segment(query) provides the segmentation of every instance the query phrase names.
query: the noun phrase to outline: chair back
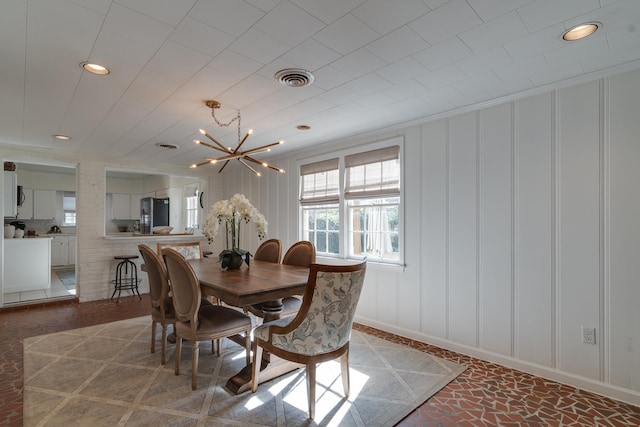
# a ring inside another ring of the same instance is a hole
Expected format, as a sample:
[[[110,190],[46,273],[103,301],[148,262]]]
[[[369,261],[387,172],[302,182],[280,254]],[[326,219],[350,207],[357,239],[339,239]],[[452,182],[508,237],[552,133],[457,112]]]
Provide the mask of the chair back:
[[[201,292],[199,282],[192,268],[182,255],[174,249],[170,248],[162,248],[162,255],[166,265],[169,279],[171,283],[173,304],[177,319],[182,322],[190,322],[192,331],[196,330],[198,321],[197,316],[201,302]]]
[[[261,244],[256,251],[254,255],[254,259],[264,261],[275,263],[279,263],[280,262],[282,247],[280,240],[276,239],[269,239]]]
[[[200,241],[194,242],[179,242],[161,243],[157,243],[157,249],[158,255],[162,255],[162,249],[167,248],[171,248],[175,250],[181,254],[185,259],[198,259],[203,258],[203,252],[202,245]]]
[[[316,262],[316,250],[314,245],[308,241],[300,241],[295,243],[288,249],[283,258],[282,262],[283,264],[294,265],[304,267],[309,267],[311,264]]]
[[[348,344],[350,338],[353,320],[363,285],[366,268],[366,261],[356,265],[342,266],[311,264],[309,277],[303,300],[302,306],[294,319],[286,326],[282,328],[272,327],[272,336],[270,341],[275,346],[291,352],[311,356],[326,353],[339,349]]]
[[[169,289],[168,278],[166,268],[161,258],[149,247],[143,244],[139,244],[138,247],[140,253],[143,259],[149,282],[149,290],[152,307],[160,309],[164,313],[165,303],[167,300]]]

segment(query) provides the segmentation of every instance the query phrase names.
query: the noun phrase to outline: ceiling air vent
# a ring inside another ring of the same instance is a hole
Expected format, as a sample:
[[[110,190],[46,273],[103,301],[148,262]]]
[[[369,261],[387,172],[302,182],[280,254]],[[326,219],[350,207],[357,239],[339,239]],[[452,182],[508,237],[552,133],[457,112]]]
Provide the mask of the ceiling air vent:
[[[309,85],[313,83],[316,77],[310,72],[306,70],[302,69],[292,68],[284,69],[277,72],[274,77],[279,81],[281,85],[288,87],[304,87]]]

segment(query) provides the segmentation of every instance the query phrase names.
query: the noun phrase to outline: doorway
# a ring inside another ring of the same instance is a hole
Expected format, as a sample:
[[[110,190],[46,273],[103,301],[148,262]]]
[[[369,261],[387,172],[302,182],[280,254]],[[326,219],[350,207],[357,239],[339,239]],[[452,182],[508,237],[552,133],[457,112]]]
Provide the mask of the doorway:
[[[17,184],[21,191],[16,217],[4,217],[5,225],[13,223],[24,230],[11,238],[5,238],[3,254],[5,265],[2,287],[3,296],[2,300],[3,306],[23,304],[46,300],[75,298],[77,291],[75,278],[76,230],[76,165],[57,165],[14,162],[16,166]],[[14,256],[17,250],[23,255]]]

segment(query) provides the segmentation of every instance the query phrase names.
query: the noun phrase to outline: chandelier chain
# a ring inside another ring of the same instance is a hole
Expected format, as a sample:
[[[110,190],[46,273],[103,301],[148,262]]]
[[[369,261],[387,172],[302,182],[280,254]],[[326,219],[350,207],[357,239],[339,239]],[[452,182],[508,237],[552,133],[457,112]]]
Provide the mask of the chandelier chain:
[[[227,127],[231,125],[234,121],[237,121],[237,133],[238,141],[242,140],[241,139],[241,121],[240,110],[237,110],[237,115],[227,123],[223,123],[218,120],[215,115],[215,108],[212,108],[212,113],[211,111],[212,116],[217,124],[221,127]]]

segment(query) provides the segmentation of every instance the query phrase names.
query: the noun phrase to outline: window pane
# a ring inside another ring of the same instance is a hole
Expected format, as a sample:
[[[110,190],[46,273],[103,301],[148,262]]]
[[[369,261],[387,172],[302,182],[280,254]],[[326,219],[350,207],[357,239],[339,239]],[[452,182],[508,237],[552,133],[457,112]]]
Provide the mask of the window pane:
[[[399,215],[399,198],[380,199],[367,199],[353,200],[349,202],[349,238],[350,242],[349,255],[357,257],[366,256],[371,259],[387,261],[399,261],[398,223]]]
[[[316,248],[316,253],[336,255],[339,254],[339,211],[337,205],[328,205],[324,206],[311,206],[303,208],[303,216],[302,220],[303,226],[303,238],[313,243]]]

